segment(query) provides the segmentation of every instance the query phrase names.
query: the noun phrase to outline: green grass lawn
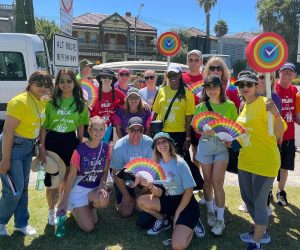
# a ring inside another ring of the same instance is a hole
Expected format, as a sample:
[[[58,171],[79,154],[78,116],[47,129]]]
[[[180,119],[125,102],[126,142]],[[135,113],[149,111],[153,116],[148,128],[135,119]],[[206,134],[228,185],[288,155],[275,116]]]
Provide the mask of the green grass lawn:
[[[135,223],[137,216],[137,212],[132,218],[122,220],[115,209],[114,200],[109,208],[98,212],[100,220],[95,231],[89,234],[81,232],[72,217],[69,217],[66,223],[66,236],[61,239],[56,238],[54,231],[54,227],[47,225],[47,208],[45,196],[45,191],[37,191],[31,188],[30,193],[30,224],[37,229],[38,233],[37,237],[24,237],[21,233],[13,231],[13,224],[11,220],[8,226],[9,233],[13,236],[0,238],[0,250],[13,249],[70,249],[74,250],[79,249],[107,249],[111,250],[126,249],[171,249],[162,245],[162,241],[171,237],[171,231],[163,232],[157,236],[148,236],[146,232],[136,227]],[[226,187],[226,205],[225,218],[226,228],[222,237],[214,237],[206,226],[206,234],[204,238],[200,238],[194,237],[188,249],[246,249],[246,244],[239,241],[239,234],[251,229],[251,220],[249,215],[238,211],[241,201],[238,187]],[[286,208],[278,207],[273,202],[273,216],[270,217],[269,230],[272,239],[270,244],[264,246],[264,249],[286,249],[293,250],[300,249],[300,201],[299,197],[300,187],[287,188],[288,197],[291,204]],[[206,211],[205,206],[201,206],[201,218],[205,225],[206,225],[205,215]]]

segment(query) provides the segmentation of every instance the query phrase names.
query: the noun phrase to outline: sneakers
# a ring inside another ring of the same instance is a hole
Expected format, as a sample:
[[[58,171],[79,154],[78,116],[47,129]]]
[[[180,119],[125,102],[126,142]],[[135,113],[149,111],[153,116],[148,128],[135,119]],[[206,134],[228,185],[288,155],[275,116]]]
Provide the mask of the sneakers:
[[[240,235],[240,238],[243,242],[248,243],[254,243],[253,238],[254,231],[252,231],[250,232],[244,233]],[[260,239],[260,243],[265,244],[266,244],[270,243],[271,239],[267,231],[263,236],[261,240]]]
[[[281,206],[287,206],[288,204],[286,192],[283,190],[279,192],[278,191],[276,195],[277,199],[277,204]]]
[[[213,227],[214,226],[216,221],[216,217],[214,212],[210,213],[207,213],[207,224],[211,227]]]
[[[196,236],[200,238],[205,236],[205,229],[202,223],[200,217],[194,229],[194,231],[196,235]]]
[[[48,218],[48,224],[52,226],[55,226],[56,224],[56,213],[55,209],[51,209],[50,211],[49,209]]]
[[[199,201],[200,206],[201,205],[205,205],[206,203],[206,199],[205,201],[204,195]]]
[[[15,228],[16,231],[20,231],[21,232],[25,235],[27,236],[31,236],[36,234],[36,231],[32,226],[28,225],[27,226],[20,228]]]
[[[4,224],[0,224],[0,236],[8,236],[8,233],[5,225]]]
[[[212,227],[211,232],[215,235],[222,235],[224,228],[225,230],[225,225],[224,220],[220,220],[216,219],[215,222],[214,226]]]
[[[147,231],[148,236],[149,235],[156,235],[165,230],[167,230],[171,228],[171,223],[169,219],[168,218],[164,218],[160,220],[156,220],[154,226],[150,229]]]
[[[247,250],[261,250],[262,248],[262,246],[258,247],[256,243],[250,243],[248,246]]]
[[[248,210],[245,203],[244,202],[239,206],[238,210],[242,212],[248,213]]]

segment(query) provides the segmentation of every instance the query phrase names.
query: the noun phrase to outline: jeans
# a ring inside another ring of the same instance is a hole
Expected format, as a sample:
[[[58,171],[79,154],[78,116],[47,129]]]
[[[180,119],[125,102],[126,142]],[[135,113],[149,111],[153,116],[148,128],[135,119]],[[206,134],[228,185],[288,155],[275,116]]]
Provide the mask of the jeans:
[[[0,174],[2,185],[2,195],[0,199],[0,224],[6,225],[12,216],[14,214],[14,219],[15,227],[20,228],[28,225],[29,216],[28,205],[28,189],[30,170],[32,158],[32,151],[35,139],[30,139],[14,136],[11,155],[11,164],[10,169],[8,173],[15,185],[17,191],[17,195],[14,195],[9,184],[7,179],[7,175]],[[2,133],[0,136],[0,161],[2,158]]]

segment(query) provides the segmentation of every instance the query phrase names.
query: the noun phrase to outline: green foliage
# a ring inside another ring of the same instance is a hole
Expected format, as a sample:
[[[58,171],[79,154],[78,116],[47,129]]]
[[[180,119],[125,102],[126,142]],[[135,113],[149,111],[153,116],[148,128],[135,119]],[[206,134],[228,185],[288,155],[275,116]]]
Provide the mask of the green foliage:
[[[238,74],[238,73],[247,68],[247,60],[245,59],[241,59],[243,60],[238,60],[232,65],[233,69],[233,75],[236,79]]]
[[[214,31],[215,31],[217,37],[221,37],[225,35],[226,33],[227,35],[228,30],[228,26],[225,20],[221,19],[219,20],[218,20],[214,27]]]
[[[46,41],[48,48],[50,56],[52,59],[53,41],[53,36],[55,33],[59,33],[60,29],[59,28],[55,23],[54,21],[50,21],[43,18],[37,18],[35,19],[36,27],[36,33],[38,34],[42,34]]]
[[[15,12],[16,20],[16,32],[19,33],[25,33],[34,34],[35,32],[35,23],[34,16],[33,1],[31,0],[16,0],[16,8]]]
[[[210,10],[217,4],[217,0],[197,0],[201,8],[203,8],[205,13],[206,13],[206,37],[209,38],[210,32]]]
[[[284,38],[287,43],[289,50],[289,60],[296,63],[298,41],[299,23],[299,19],[296,15],[300,13],[300,0],[259,0],[256,7],[257,9],[257,17],[259,22],[263,27],[264,32],[268,31],[275,32],[279,34]]]
[[[299,85],[300,87],[300,78],[297,78],[295,79],[291,82],[295,85]]]

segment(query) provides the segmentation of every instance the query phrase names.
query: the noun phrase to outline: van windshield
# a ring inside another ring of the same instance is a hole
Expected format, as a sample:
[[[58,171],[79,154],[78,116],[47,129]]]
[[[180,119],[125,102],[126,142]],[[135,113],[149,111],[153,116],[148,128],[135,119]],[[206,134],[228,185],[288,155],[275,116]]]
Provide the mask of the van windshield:
[[[8,80],[11,81],[22,81],[27,80],[27,79],[24,60],[22,53],[16,52],[9,52],[5,51],[5,52],[0,51],[0,81]]]
[[[48,65],[45,51],[38,51],[34,53],[36,54],[37,69],[38,68],[40,70],[48,71],[49,68],[47,67],[50,65]]]

